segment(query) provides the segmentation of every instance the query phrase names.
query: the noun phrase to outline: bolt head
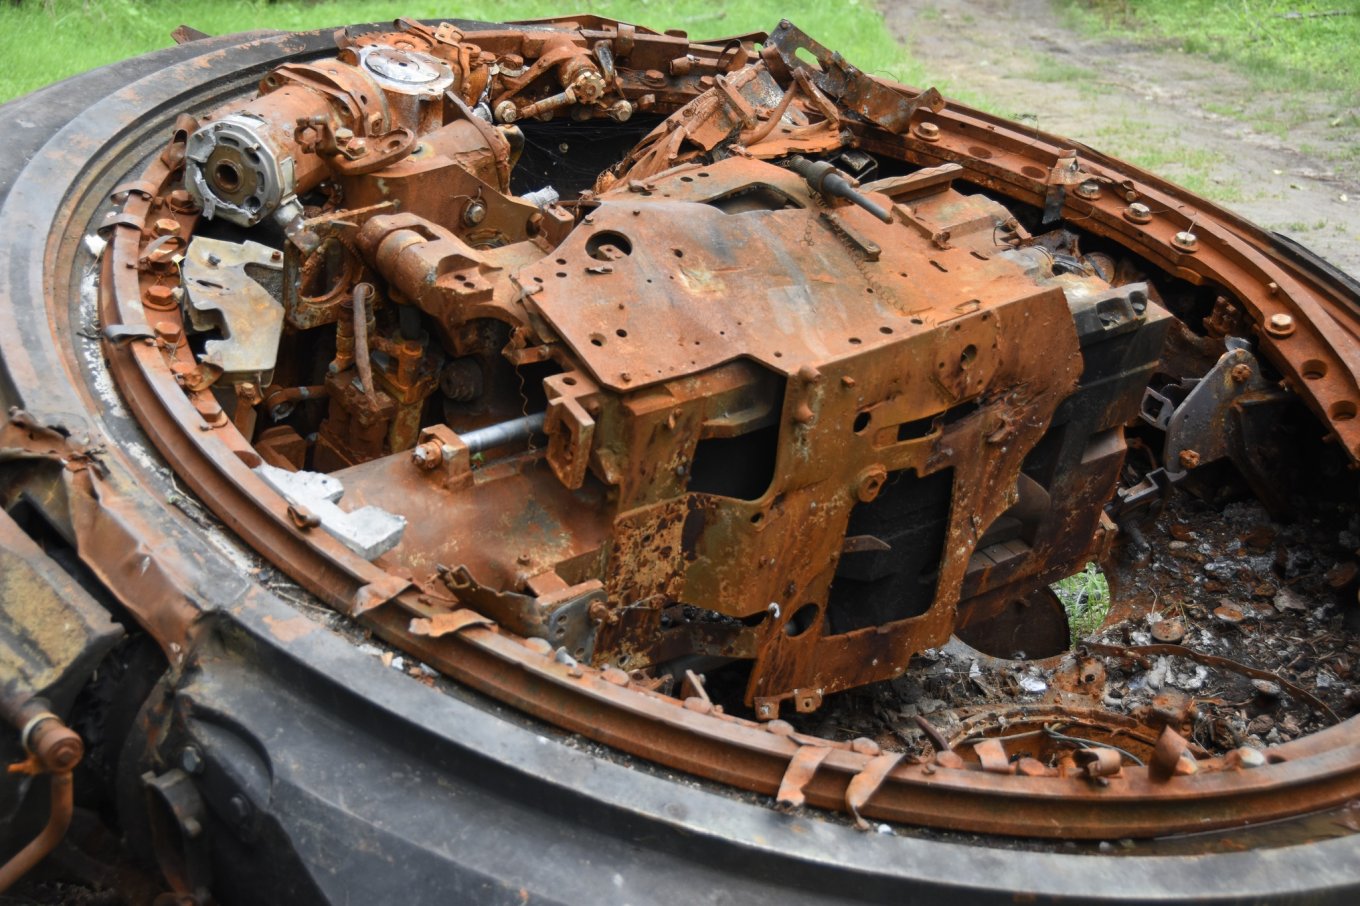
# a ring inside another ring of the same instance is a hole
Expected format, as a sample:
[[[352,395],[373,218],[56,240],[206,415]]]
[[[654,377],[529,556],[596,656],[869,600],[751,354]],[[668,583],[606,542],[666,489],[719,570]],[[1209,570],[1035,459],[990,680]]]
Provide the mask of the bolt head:
[[[1152,213],[1150,208],[1146,205],[1140,202],[1135,202],[1128,205],[1124,212],[1125,218],[1134,223],[1144,224],[1150,222],[1152,218]]]
[[[1287,336],[1293,332],[1295,327],[1293,317],[1286,313],[1277,313],[1270,316],[1267,323],[1267,331],[1273,335],[1281,337]]]
[[[1101,193],[1101,188],[1099,182],[1094,179],[1088,179],[1080,183],[1076,189],[1076,194],[1080,197],[1090,200],[1098,198]]]
[[[180,766],[187,774],[196,775],[202,772],[204,765],[204,761],[201,752],[193,745],[184,747],[180,754]]]
[[[486,208],[484,204],[478,201],[473,201],[468,204],[464,210],[463,215],[463,220],[466,225],[471,226],[475,226],[481,223],[485,219],[486,213]]]
[[[231,796],[228,803],[233,818],[239,822],[245,822],[251,817],[251,807],[247,800],[240,794],[236,794]]]
[[[917,137],[927,141],[937,141],[940,135],[940,130],[937,124],[929,121],[918,123],[913,130]]]
[[[1173,244],[1182,249],[1188,251],[1194,251],[1197,247],[1197,237],[1194,233],[1187,231],[1181,231],[1176,233],[1173,239]]]

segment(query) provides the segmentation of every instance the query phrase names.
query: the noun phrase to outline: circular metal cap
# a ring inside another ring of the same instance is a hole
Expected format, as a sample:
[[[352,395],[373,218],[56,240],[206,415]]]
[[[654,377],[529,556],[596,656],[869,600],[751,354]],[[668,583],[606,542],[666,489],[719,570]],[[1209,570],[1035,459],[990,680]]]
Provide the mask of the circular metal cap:
[[[386,90],[402,94],[440,94],[455,82],[454,73],[447,63],[427,54],[390,47],[379,46],[365,49],[361,54],[361,64]]]

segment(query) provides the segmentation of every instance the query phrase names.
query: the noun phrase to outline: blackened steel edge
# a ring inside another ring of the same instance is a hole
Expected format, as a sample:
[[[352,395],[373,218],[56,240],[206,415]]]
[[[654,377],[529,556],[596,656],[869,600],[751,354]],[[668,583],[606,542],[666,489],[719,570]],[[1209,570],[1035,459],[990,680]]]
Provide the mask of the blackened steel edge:
[[[510,702],[529,707],[544,699],[552,689],[581,705],[593,700],[608,702],[608,709],[587,715],[593,720],[624,715],[623,704],[643,713],[654,708],[668,729],[685,735],[697,749],[695,756],[677,764],[696,773],[708,773],[707,765],[724,760],[708,746],[713,743],[730,748],[747,747],[746,751],[766,751],[765,766],[757,779],[747,781],[750,789],[773,790],[793,743],[745,724],[725,721],[717,717],[694,714],[636,692],[605,685],[588,670],[580,682],[570,682],[556,670],[526,648],[495,633],[473,629],[463,638],[446,641],[440,645],[447,657],[429,658],[456,676],[464,676],[456,657],[465,657],[470,664],[473,652],[517,665],[518,670],[495,670],[490,673],[512,674],[529,692],[517,691],[513,683],[499,690]],[[1308,747],[1340,742],[1341,746],[1332,752],[1331,778],[1348,778],[1353,789],[1356,763],[1354,721],[1300,743],[1308,744],[1296,749],[1291,745],[1278,750],[1287,758],[1293,752],[1304,753],[1286,763],[1232,776],[1220,775],[1214,781],[1241,791],[1242,787],[1276,787],[1278,792],[1301,780],[1298,774],[1307,774]],[[340,604],[353,600],[356,569],[341,568],[323,553],[308,546],[306,563],[288,563],[290,573],[322,590],[327,599]],[[918,768],[899,768],[893,780],[870,804],[865,813],[915,822],[922,818],[915,802],[905,809],[884,814],[883,802],[896,802],[902,789],[915,785],[917,795],[948,786],[938,773],[932,781],[921,776]],[[256,510],[232,513],[219,476],[198,479],[207,486],[197,489],[234,528],[239,524],[241,534],[254,542],[268,541],[273,533]],[[145,383],[144,394],[161,395],[149,388],[155,380],[169,381],[168,374],[156,375],[140,366],[154,366],[160,357],[124,354],[114,355],[113,365],[126,394],[135,399],[138,381]],[[842,789],[848,773],[862,767],[863,757],[839,751],[827,762],[837,776],[818,780],[810,791],[812,802],[835,806],[840,798],[826,793],[825,786]],[[207,450],[206,433],[193,432],[185,449],[164,449],[183,477],[197,474],[195,468],[220,458],[220,451]],[[639,727],[609,727],[619,747],[647,754],[650,759],[660,760],[649,736],[657,730],[645,717]],[[1009,784],[1017,778],[969,776],[958,778],[966,789],[989,791],[1000,782],[1014,795],[1031,795],[1027,784]],[[372,612],[368,619],[381,631],[394,637],[405,635],[402,617],[395,617],[391,608]],[[1260,817],[1234,808],[1230,814],[1219,815],[1219,824],[1233,824]],[[155,434],[163,434],[170,412],[150,412],[149,426]],[[476,677],[462,677],[471,684],[490,684],[506,678],[482,674]],[[604,735],[606,731],[596,724],[578,728],[588,735]],[[712,734],[708,742],[694,742],[689,735],[697,730]],[[1046,784],[1059,798],[1068,798],[1060,788],[1071,784]],[[1111,795],[1099,797],[1120,801],[1119,790],[1110,790]],[[1079,808],[1090,811],[1093,804],[1088,796]],[[135,609],[145,610],[146,602],[128,602]],[[244,467],[231,455],[227,467]],[[1196,819],[1203,817],[1203,802],[1195,809]],[[1112,824],[1103,824],[1104,832],[1094,836],[1108,836]],[[1324,801],[1337,801],[1335,790]],[[1055,804],[1051,802],[1044,807],[1051,812]],[[1203,775],[1192,782],[1199,783],[1206,779]],[[315,571],[299,568],[305,566],[316,567]],[[1192,781],[1176,782],[1187,787]],[[1308,808],[1323,804],[1315,801]],[[1206,826],[1197,819],[1196,826]],[[1296,806],[1291,812],[1304,810]]]

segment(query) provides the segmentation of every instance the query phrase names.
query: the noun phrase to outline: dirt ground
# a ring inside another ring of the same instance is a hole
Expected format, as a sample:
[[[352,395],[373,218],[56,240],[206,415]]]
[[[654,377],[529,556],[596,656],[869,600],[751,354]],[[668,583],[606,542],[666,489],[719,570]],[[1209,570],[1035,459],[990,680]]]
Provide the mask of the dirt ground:
[[[1286,92],[1266,90],[1235,68],[1181,52],[1169,42],[1091,36],[1078,31],[1051,0],[881,0],[888,27],[923,63],[946,98],[954,91],[998,114],[1013,117],[1126,159],[1207,196],[1264,227],[1287,234],[1356,277],[1360,277],[1360,129],[1355,126],[1360,99],[1299,84]]]

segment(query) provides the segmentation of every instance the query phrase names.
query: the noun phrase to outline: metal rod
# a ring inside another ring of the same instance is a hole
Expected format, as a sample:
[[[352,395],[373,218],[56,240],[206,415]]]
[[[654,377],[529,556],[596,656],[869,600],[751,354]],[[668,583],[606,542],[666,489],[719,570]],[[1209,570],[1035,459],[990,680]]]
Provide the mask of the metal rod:
[[[369,283],[359,283],[354,287],[352,299],[353,315],[354,355],[362,392],[371,397],[374,389],[367,333],[368,301],[374,289]]]
[[[475,453],[527,438],[542,429],[545,419],[545,413],[536,413],[505,422],[485,427],[460,435],[461,440],[467,445],[470,453]]]
[[[866,196],[855,190],[850,181],[831,164],[824,161],[811,161],[798,154],[788,159],[788,166],[804,178],[813,189],[824,196],[842,198],[862,208],[887,224],[892,222],[892,213]]]
[[[21,744],[30,755],[27,762],[16,767],[26,774],[50,773],[50,787],[49,819],[41,832],[22,849],[0,867],[0,894],[2,894],[57,847],[69,827],[73,812],[73,787],[72,772],[83,756],[83,746],[78,735],[68,728],[59,717],[48,710],[46,702],[35,698],[20,699],[12,695],[5,695],[0,706],[0,713],[20,731]]]
[[[6,891],[51,852],[63,838],[70,824],[73,811],[73,783],[70,771],[50,774],[50,810],[48,822],[37,836],[0,868],[0,895]]]

